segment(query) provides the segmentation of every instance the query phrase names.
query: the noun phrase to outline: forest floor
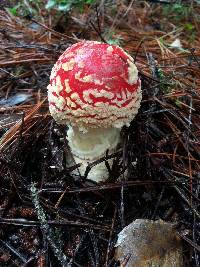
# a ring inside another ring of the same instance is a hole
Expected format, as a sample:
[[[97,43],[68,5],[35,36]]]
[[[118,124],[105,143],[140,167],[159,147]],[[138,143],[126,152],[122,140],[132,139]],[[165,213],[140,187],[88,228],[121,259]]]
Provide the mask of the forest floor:
[[[5,1],[1,3],[0,20],[0,197],[0,266],[66,266],[65,261],[73,262],[71,266],[93,267],[120,266],[113,258],[117,235],[126,225],[139,218],[162,220],[173,223],[184,244],[184,261],[186,266],[200,266],[200,118],[200,6],[198,1],[187,1],[171,4],[166,1],[111,1],[92,2],[78,7],[71,4],[69,12],[58,11],[58,5],[48,10],[41,1],[24,1],[16,6]],[[129,127],[122,130],[123,146],[113,155],[114,161],[110,168],[108,181],[98,185],[86,178],[71,173],[77,166],[66,167],[66,157],[71,156],[65,137],[66,129],[55,123],[48,111],[47,87],[52,66],[65,49],[83,39],[101,41],[119,45],[132,55],[138,68],[142,83],[143,99],[139,112]],[[121,180],[117,180],[125,171],[127,175]]]

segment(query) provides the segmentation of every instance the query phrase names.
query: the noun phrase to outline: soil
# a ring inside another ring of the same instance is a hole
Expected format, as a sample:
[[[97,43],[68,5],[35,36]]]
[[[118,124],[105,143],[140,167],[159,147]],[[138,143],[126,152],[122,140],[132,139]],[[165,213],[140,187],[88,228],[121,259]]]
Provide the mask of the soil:
[[[137,219],[163,220],[174,224],[184,246],[184,266],[200,267],[200,214],[199,210],[200,120],[200,93],[199,89],[200,81],[200,21],[199,17],[200,7],[198,1],[187,1],[171,4],[166,1],[100,1],[95,4],[85,4],[83,9],[75,8],[68,12],[62,13],[56,9],[46,10],[44,3],[40,2],[39,7],[30,2],[36,12],[25,16],[21,14],[13,15],[9,9],[3,8],[0,13],[0,186],[0,266],[35,266],[112,267],[121,265],[114,258],[114,246],[119,232],[127,225]],[[114,157],[114,162],[109,168],[109,179],[101,184],[95,184],[85,176],[75,175],[76,165],[66,166],[66,160],[72,157],[65,136],[67,127],[56,124],[48,112],[47,87],[51,70],[53,65],[66,48],[82,39],[104,41],[120,45],[132,55],[138,68],[142,84],[143,98],[141,108],[129,127],[122,130],[122,147],[114,154],[103,158],[106,164],[108,157]],[[171,44],[175,41],[180,45],[175,47]]]

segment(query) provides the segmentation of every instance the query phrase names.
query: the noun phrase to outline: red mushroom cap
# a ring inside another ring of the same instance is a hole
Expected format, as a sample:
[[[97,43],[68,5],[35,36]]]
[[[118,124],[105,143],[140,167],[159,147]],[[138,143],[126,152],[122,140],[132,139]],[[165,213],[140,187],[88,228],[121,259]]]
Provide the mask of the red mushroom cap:
[[[51,114],[57,122],[62,124],[71,123],[72,126],[80,127],[91,127],[95,128],[102,127],[121,127],[126,124],[127,126],[136,114],[137,114],[142,96],[141,93],[141,84],[136,66],[133,62],[133,58],[122,49],[120,47],[94,41],[83,41],[73,45],[62,54],[54,66],[51,73],[50,82],[48,89],[48,95],[50,110]]]

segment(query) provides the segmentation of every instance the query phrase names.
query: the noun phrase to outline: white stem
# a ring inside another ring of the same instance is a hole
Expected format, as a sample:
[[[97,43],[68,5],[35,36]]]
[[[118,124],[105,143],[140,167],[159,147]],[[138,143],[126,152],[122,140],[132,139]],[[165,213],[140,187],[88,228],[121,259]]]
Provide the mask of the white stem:
[[[116,148],[116,147],[120,140],[120,129],[113,128],[103,129],[95,129],[89,128],[86,132],[82,132],[77,128],[73,128],[70,126],[67,132],[67,137],[73,156],[74,154],[74,159],[77,164],[81,162],[81,166],[79,168],[81,175],[84,175],[87,166],[94,161],[104,156],[105,156],[107,150],[109,149],[110,152],[113,152]],[[108,178],[108,171],[105,165],[105,162],[102,162],[93,167],[90,171],[87,178],[97,182],[104,181]],[[109,159],[108,161],[111,165],[113,160]]]
[[[77,128],[69,126],[69,128],[67,132],[67,137],[72,153],[77,157],[81,159],[94,160],[95,160],[105,155],[105,152],[109,149],[110,151],[116,148],[117,144],[119,143],[120,137],[120,129],[114,128],[103,128],[97,129],[89,128],[84,132],[80,131],[79,128]]]
[[[108,170],[105,164],[105,162],[102,162],[92,167],[87,176],[87,179],[89,179],[98,183],[101,182],[105,181],[109,176]],[[88,165],[89,164],[93,162],[93,161],[88,160],[84,160],[79,158],[75,156],[74,155],[74,159],[76,163],[77,164],[81,163],[81,166],[79,167],[79,171],[82,176],[85,174],[86,169]],[[107,161],[111,168],[113,161],[113,159],[108,159]],[[79,173],[77,172],[73,172],[77,174]]]

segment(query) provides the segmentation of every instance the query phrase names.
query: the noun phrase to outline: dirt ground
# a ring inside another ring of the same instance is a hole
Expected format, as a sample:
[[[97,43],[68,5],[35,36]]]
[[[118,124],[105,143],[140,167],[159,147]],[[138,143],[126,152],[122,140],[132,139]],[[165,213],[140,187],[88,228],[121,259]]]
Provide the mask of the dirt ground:
[[[71,5],[69,11],[59,11],[57,6],[47,10],[43,1],[1,2],[0,19],[0,197],[0,266],[39,266],[68,266],[69,261],[73,267],[125,266],[113,259],[117,234],[127,225],[136,219],[160,219],[174,224],[183,244],[185,266],[200,267],[200,167],[200,6],[199,1],[89,1],[80,1],[82,6]],[[52,66],[65,49],[83,39],[100,41],[119,45],[132,55],[138,68],[142,86],[143,100],[138,114],[131,123],[129,128],[124,127],[122,131],[122,147],[114,154],[104,158],[105,163],[109,157],[115,158],[109,169],[109,179],[101,184],[95,184],[85,176],[75,175],[73,171],[77,165],[67,166],[66,161],[71,155],[66,139],[66,127],[56,124],[48,112],[47,87]]]

